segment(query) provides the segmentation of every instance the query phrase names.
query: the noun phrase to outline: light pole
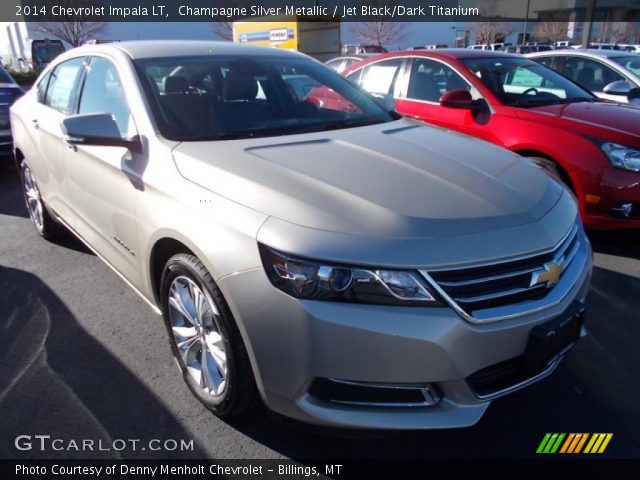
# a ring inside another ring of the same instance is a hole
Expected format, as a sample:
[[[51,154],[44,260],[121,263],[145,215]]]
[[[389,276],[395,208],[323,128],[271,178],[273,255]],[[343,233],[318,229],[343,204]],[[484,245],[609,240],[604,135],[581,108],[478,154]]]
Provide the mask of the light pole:
[[[528,18],[530,6],[530,0],[527,0],[527,4],[526,8],[524,24],[523,33],[522,44],[526,44],[527,42],[527,36]]]

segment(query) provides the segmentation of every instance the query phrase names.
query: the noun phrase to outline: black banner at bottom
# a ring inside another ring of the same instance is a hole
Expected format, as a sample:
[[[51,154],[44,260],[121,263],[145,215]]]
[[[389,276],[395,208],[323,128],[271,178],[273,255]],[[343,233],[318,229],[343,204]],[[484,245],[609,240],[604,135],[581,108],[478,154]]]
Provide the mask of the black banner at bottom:
[[[496,478],[514,478],[526,471],[528,476],[539,474],[569,474],[574,475],[584,472],[591,475],[604,474],[608,477],[617,479],[638,478],[640,460],[560,460],[535,459],[531,460],[360,460],[315,460],[311,461],[277,460],[48,460],[0,460],[0,479],[12,478],[28,480],[56,478],[61,480],[72,479],[195,479],[231,479],[286,480],[314,478],[327,479],[424,479],[436,476],[456,474],[489,475]]]

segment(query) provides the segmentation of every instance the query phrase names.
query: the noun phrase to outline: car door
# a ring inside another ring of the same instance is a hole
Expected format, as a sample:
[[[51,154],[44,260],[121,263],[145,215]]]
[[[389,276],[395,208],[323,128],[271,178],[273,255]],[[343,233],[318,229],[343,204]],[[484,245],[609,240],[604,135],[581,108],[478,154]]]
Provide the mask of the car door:
[[[39,189],[47,205],[68,222],[73,223],[74,215],[66,182],[66,171],[64,160],[66,148],[61,127],[62,120],[74,111],[77,98],[77,90],[84,68],[85,56],[71,59],[59,64],[42,78],[36,86],[36,102],[33,102],[33,112],[30,120],[37,150],[37,158],[26,159],[33,163],[38,180]]]
[[[606,94],[603,90],[609,84],[615,81],[626,81],[625,77],[603,62],[593,59],[576,56],[565,56],[563,60],[560,70],[563,74],[601,98],[619,102],[626,102],[626,96]]]
[[[137,197],[142,188],[141,178],[145,164],[144,160],[123,147],[77,145],[66,147],[67,182],[74,211],[77,215],[77,222],[74,227],[107,261],[134,283],[139,282],[140,270],[137,255],[139,251],[136,231],[137,225]],[[78,104],[78,114],[103,113],[112,113],[122,136],[128,138],[137,134],[135,124],[128,105],[123,84],[115,64],[108,58],[94,55],[89,62]]]
[[[396,100],[396,110],[401,114],[433,124],[448,128],[491,141],[498,142],[493,133],[490,124],[495,121],[495,117],[489,111],[483,112],[477,112],[466,109],[442,107],[439,102],[441,96],[450,91],[463,89],[471,92],[473,98],[481,98],[479,92],[466,80],[450,66],[440,61],[428,58],[413,58],[411,63],[405,71],[403,80],[399,82],[398,93]]]

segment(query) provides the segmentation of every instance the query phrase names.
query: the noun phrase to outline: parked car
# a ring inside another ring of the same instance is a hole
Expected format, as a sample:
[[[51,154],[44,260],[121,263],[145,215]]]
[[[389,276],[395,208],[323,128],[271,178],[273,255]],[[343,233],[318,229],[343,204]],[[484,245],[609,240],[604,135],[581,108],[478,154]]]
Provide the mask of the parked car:
[[[587,48],[589,49],[600,50],[622,50],[622,47],[616,44],[606,43],[589,43]]]
[[[539,53],[526,55],[530,58],[560,72],[594,93],[601,98],[621,102],[628,102],[630,91],[640,87],[640,55],[620,50],[558,50],[550,53]]]
[[[621,48],[626,51],[634,53],[640,53],[640,44],[619,44],[620,48]]]
[[[176,360],[192,393],[220,417],[239,413],[261,398],[269,408],[296,419],[323,425],[389,429],[462,427],[477,422],[492,400],[550,375],[579,335],[591,270],[591,249],[580,222],[575,199],[561,183],[521,157],[491,144],[398,116],[350,82],[299,52],[219,42],[151,41],[86,46],[66,52],[44,71],[35,87],[12,106],[17,159],[20,165],[28,211],[37,233],[49,239],[60,223],[73,232],[134,288],[165,321]],[[350,107],[326,108],[293,94],[283,76],[303,76],[345,98]]]
[[[502,48],[498,51],[500,51],[508,53],[521,54],[521,55],[538,51],[538,47],[533,45],[511,45]]]
[[[11,155],[13,150],[13,143],[10,122],[10,116],[9,107],[24,93],[21,88],[4,68],[0,65],[0,157],[6,157]]]
[[[337,57],[326,62],[324,64],[333,69],[337,72],[340,73],[348,68],[361,61],[365,59],[376,55],[374,54],[361,54],[357,55],[353,55]]]
[[[387,49],[380,45],[371,45],[349,44],[344,44],[342,50],[343,55],[374,54],[386,53]]]
[[[561,49],[570,48],[577,45],[579,46],[579,44],[575,42],[571,41],[558,41],[554,43],[555,50],[556,49]]]
[[[573,191],[578,199],[583,220],[590,228],[640,228],[640,109],[601,101],[591,93],[553,70],[524,57],[498,52],[453,49],[432,52],[420,51],[394,52],[359,64],[343,74],[368,91],[395,96],[396,110],[402,114],[490,141],[525,156],[559,176]]]
[[[35,71],[40,72],[54,59],[66,50],[61,40],[55,39],[37,39],[31,41],[31,50],[32,66]]]

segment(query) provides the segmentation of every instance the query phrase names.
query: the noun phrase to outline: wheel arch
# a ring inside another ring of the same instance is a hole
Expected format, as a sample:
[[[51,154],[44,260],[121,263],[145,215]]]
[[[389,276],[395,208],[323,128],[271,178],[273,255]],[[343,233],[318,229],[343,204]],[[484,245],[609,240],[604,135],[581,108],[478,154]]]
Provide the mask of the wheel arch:
[[[512,150],[516,153],[524,157],[537,157],[544,158],[553,162],[557,165],[558,169],[561,173],[562,179],[570,188],[574,195],[577,191],[576,188],[576,184],[569,173],[559,161],[551,155],[536,149],[528,149],[520,149]]]

